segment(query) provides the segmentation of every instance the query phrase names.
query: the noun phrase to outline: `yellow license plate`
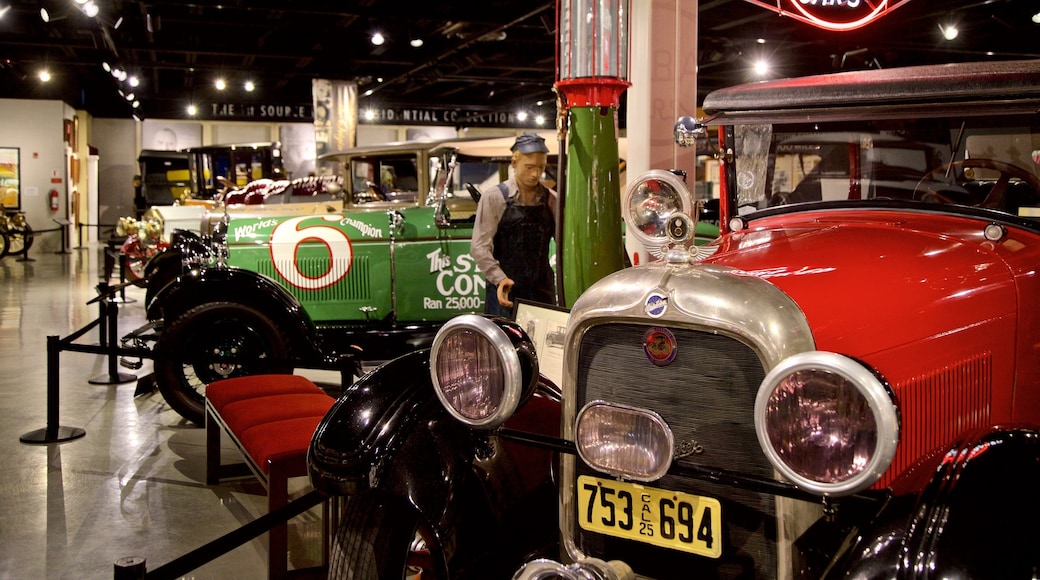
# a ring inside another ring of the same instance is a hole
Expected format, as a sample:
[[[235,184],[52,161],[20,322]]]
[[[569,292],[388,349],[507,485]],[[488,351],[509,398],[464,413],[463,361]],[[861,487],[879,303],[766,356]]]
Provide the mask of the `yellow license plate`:
[[[578,519],[580,527],[586,530],[714,558],[720,557],[722,549],[721,503],[713,498],[659,489],[638,484],[581,475],[578,479]]]

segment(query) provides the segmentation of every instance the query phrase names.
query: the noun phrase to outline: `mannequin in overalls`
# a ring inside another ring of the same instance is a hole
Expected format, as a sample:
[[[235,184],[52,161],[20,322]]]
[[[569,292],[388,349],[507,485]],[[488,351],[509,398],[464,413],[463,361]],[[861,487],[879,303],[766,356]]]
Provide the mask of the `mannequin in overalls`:
[[[525,299],[548,304],[556,304],[554,276],[549,261],[549,242],[555,231],[556,193],[542,184],[540,180],[546,168],[548,149],[543,138],[533,133],[519,135],[511,148],[513,177],[483,192],[478,203],[471,244],[471,253],[487,281],[485,313],[508,317],[515,299]]]

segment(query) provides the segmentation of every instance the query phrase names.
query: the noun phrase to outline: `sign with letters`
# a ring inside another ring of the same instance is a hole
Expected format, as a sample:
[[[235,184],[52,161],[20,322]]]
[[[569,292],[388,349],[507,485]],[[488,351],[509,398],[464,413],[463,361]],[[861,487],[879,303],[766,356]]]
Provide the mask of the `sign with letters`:
[[[782,15],[794,18],[823,29],[838,31],[853,30],[864,26],[893,11],[910,0],[783,0],[783,8],[779,2],[769,3],[758,0],[745,0],[751,3],[761,6]]]

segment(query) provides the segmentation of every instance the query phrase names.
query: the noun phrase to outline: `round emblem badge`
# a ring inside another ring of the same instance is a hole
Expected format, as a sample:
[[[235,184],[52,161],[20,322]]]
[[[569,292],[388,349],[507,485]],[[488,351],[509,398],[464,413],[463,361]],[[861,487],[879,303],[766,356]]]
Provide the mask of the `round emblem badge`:
[[[659,292],[654,292],[647,296],[644,306],[644,310],[647,315],[654,318],[658,318],[664,315],[667,308],[667,296]]]
[[[660,366],[664,366],[669,364],[674,360],[677,350],[677,344],[674,336],[668,329],[660,327],[652,327],[644,334],[643,341],[643,345],[644,351],[648,359],[654,364]]]

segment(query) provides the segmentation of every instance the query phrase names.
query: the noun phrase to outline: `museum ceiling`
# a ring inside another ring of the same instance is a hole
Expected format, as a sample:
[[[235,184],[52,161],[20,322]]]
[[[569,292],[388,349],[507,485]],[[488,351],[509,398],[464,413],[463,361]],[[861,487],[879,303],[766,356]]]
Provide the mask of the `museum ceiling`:
[[[442,107],[491,111],[552,102],[555,73],[556,3],[455,0],[427,2],[380,0],[149,0],[95,0],[98,14],[89,17],[81,0],[0,0],[0,97],[60,99],[100,117],[182,117],[186,101],[225,101],[293,105],[310,102],[312,78],[357,81],[364,99],[401,107]],[[698,50],[698,93],[755,79],[754,63],[762,57],[770,60],[769,77],[777,77],[876,67],[1000,58],[1040,58],[1040,25],[1033,20],[1040,7],[1035,0],[909,0],[876,22],[848,33],[821,30],[747,0],[701,0],[698,9]],[[124,70],[141,82],[135,87],[116,79],[104,67]],[[941,28],[956,21],[960,33],[952,40],[944,40]],[[377,47],[370,40],[374,32],[382,31],[387,42]],[[51,72],[51,82],[42,83],[37,75],[42,68]],[[217,77],[228,82],[222,93],[213,88]],[[248,79],[256,85],[251,93],[242,88]],[[412,46],[413,39],[422,39],[422,46]],[[807,3],[817,0],[782,0]]]

